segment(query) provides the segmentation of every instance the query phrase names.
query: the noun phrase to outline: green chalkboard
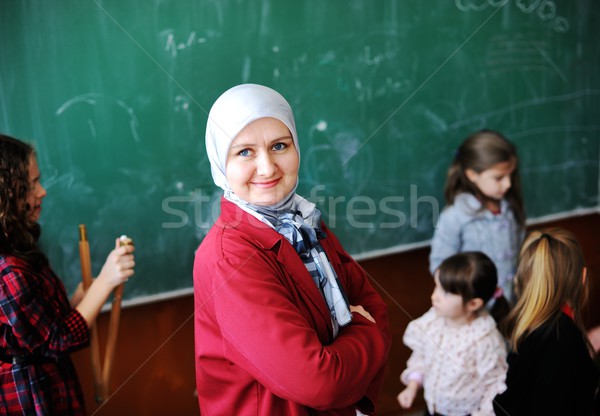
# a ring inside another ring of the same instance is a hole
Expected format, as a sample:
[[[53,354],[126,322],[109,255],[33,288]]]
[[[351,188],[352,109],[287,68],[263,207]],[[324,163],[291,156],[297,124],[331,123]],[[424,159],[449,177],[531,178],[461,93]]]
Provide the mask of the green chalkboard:
[[[319,204],[328,223],[352,254],[365,257],[426,243],[431,237],[438,211],[443,207],[442,191],[447,167],[459,142],[472,131],[486,127],[502,131],[518,145],[527,212],[530,219],[599,209],[600,47],[596,30],[600,25],[600,3],[594,0],[428,0],[308,0],[295,2],[280,0],[65,0],[57,3],[41,0],[0,1],[0,131],[34,142],[48,195],[42,209],[43,243],[57,271],[71,290],[79,279],[78,224],[87,224],[96,274],[116,236],[126,233],[135,239],[137,250],[137,278],[127,283],[126,298],[133,300],[190,290],[193,253],[218,214],[220,193],[213,185],[203,143],[208,109],[221,92],[244,81],[265,84],[283,93],[295,111],[302,150],[300,193]]]

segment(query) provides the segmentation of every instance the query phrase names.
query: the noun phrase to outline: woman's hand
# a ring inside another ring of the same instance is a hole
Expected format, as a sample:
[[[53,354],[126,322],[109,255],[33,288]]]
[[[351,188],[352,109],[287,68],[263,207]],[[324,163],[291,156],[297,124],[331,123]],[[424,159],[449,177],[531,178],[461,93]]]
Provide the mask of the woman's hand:
[[[132,245],[119,245],[119,239],[116,239],[115,247],[108,256],[104,265],[96,280],[100,281],[111,288],[111,289],[127,281],[134,273],[134,268],[135,264],[133,252],[136,248]]]
[[[350,310],[353,314],[354,312],[358,313],[370,321],[374,323],[376,323],[375,319],[373,318],[371,314],[364,309],[361,305],[357,305],[357,306],[350,305]]]

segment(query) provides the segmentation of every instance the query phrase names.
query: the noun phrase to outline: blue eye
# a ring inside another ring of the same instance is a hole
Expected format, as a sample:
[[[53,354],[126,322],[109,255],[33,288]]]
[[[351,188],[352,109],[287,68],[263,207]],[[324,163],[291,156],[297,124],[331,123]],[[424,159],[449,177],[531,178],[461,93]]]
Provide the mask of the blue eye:
[[[275,143],[277,144],[273,145],[273,149],[277,151],[282,150],[284,150],[287,146],[286,144],[282,143]]]
[[[241,150],[238,154],[241,156],[249,156],[250,154],[250,149],[245,149]]]

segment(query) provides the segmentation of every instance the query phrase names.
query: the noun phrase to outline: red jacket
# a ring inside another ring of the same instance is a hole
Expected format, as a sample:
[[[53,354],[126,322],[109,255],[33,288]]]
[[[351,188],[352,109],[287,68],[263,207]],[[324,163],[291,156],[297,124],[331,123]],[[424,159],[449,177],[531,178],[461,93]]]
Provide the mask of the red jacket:
[[[364,413],[372,413],[377,399],[390,346],[390,341],[386,305],[370,284],[368,275],[343,249],[336,237],[323,225],[327,236],[321,243],[345,290],[351,305],[361,305],[377,320],[376,325],[355,312],[351,324],[341,329],[336,339],[332,340],[331,318],[325,301],[300,258],[288,241],[276,231],[228,201],[222,200],[221,215],[196,252],[194,267],[196,374],[201,416],[229,415],[355,415],[356,407]]]

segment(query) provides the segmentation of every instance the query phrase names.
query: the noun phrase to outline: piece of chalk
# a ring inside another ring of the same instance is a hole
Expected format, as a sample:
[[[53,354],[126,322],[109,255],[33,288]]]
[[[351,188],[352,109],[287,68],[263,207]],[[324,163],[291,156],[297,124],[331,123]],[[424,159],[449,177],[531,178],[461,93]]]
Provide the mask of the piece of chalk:
[[[121,235],[119,239],[119,243],[122,245],[133,245],[133,240],[127,236],[125,235]]]

